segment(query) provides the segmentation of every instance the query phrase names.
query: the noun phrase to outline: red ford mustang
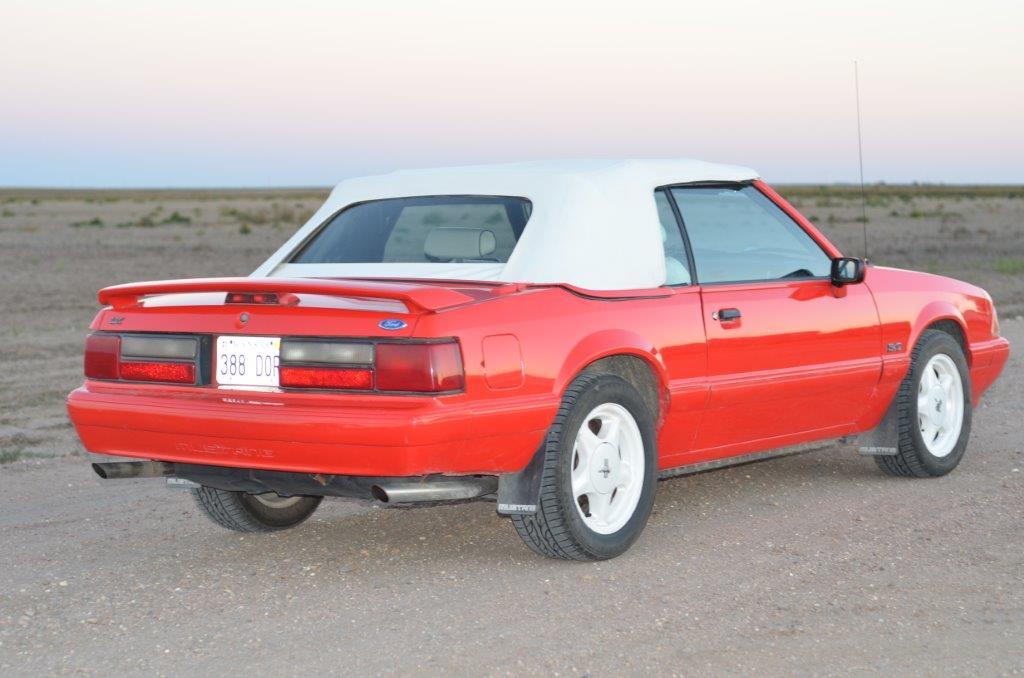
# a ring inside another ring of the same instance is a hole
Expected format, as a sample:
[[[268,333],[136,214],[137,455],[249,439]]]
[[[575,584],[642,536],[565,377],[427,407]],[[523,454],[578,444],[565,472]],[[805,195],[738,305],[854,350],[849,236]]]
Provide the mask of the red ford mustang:
[[[649,519],[657,478],[770,456],[804,443],[857,435],[861,453],[874,455],[882,471],[897,476],[936,477],[955,469],[967,448],[973,408],[1009,357],[989,294],[974,286],[939,276],[867,265],[843,254],[751,170],[691,161],[594,161],[426,170],[348,180],[337,186],[321,209],[250,277],[134,283],[104,289],[85,351],[85,382],[67,400],[71,417],[88,451],[144,460],[93,464],[102,478],[161,476],[191,488],[201,509],[217,523],[238,531],[265,531],[295,526],[311,514],[324,496],[354,497],[391,503],[492,500],[532,550],[550,557],[584,560],[612,558],[628,549]]]

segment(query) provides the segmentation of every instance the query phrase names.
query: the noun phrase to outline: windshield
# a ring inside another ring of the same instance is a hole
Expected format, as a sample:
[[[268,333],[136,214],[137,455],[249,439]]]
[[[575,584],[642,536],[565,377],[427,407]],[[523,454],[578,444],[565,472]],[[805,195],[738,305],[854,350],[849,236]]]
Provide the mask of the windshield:
[[[289,261],[299,264],[356,263],[506,263],[530,216],[532,204],[524,198],[495,196],[431,196],[376,200],[349,206],[328,220]]]

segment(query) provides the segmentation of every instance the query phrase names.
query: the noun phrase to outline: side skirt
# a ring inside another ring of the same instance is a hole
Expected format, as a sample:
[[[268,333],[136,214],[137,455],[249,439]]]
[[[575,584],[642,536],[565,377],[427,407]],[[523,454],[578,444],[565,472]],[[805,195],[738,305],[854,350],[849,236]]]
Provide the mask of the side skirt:
[[[675,467],[659,471],[658,479],[663,480],[681,476],[694,474],[726,467],[747,464],[787,456],[802,454],[828,448],[844,442],[847,438],[839,438],[815,442],[763,451]]]

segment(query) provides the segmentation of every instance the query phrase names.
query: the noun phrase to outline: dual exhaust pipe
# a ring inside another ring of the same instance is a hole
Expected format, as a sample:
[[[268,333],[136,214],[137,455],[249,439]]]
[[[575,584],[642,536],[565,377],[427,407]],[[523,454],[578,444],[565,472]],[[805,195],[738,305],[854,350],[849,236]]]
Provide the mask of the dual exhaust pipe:
[[[315,477],[307,474],[185,465],[179,475],[175,463],[152,461],[92,463],[92,469],[103,479],[171,477],[178,476],[204,484],[207,480],[223,477],[225,470],[230,477],[237,471],[237,480],[255,482],[254,493],[273,491],[286,496],[307,494],[375,499],[384,503],[394,504],[466,501],[497,493],[498,480],[496,476],[433,476],[406,478],[400,477],[387,477],[369,478],[354,476],[345,477],[333,476],[350,482],[326,483],[310,480]],[[217,469],[217,474],[196,473],[197,469]],[[223,489],[241,489],[233,483]],[[217,480],[210,480],[209,485],[217,486]]]

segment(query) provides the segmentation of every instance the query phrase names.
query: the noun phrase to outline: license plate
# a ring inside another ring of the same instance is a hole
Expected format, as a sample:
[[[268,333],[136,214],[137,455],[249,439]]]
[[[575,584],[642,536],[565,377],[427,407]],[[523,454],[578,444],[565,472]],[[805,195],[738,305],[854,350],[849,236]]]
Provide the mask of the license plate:
[[[217,338],[216,347],[215,376],[218,385],[278,387],[279,383],[278,371],[281,339],[277,337],[258,337],[222,336]]]

